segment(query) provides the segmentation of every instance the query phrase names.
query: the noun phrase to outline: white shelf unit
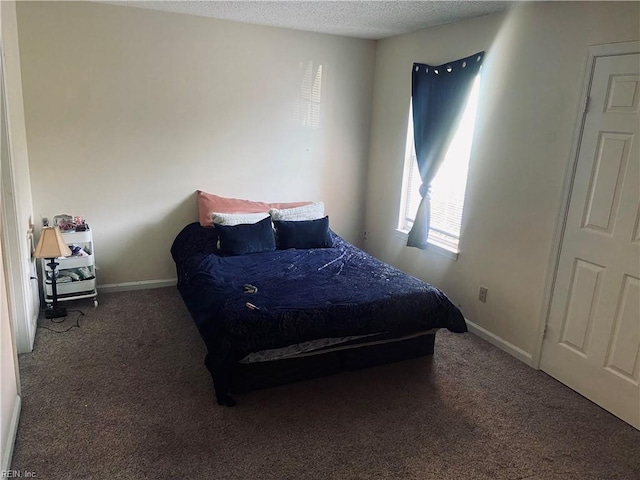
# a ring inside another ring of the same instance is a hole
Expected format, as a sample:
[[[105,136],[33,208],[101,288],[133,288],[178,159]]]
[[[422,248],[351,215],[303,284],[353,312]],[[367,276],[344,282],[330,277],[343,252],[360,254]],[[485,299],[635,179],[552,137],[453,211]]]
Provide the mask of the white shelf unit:
[[[91,229],[83,231],[74,231],[62,232],[63,239],[69,245],[73,244],[81,247],[89,255],[85,256],[78,256],[60,257],[55,260],[58,264],[57,269],[58,274],[56,283],[57,297],[58,302],[73,300],[93,298],[94,306],[98,305],[97,298],[95,256],[94,245]],[[51,271],[48,259],[41,259],[43,272],[43,287],[45,302],[49,304],[53,303],[53,296],[51,280]],[[63,282],[58,280],[65,275],[66,271],[82,268],[84,266],[90,275],[85,279]]]

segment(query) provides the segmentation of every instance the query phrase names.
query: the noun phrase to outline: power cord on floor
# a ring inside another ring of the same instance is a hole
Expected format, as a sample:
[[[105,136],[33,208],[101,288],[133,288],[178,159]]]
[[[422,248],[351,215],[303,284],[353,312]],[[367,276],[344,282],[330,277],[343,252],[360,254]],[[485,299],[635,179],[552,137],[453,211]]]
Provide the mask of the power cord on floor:
[[[55,333],[65,333],[69,331],[74,328],[80,328],[80,318],[86,314],[83,311],[75,309],[73,310],[67,310],[68,313],[77,312],[76,320],[74,324],[64,330],[58,330],[51,328],[47,327],[46,325],[42,325],[38,319],[37,327],[45,329],[51,331]],[[59,319],[49,319],[50,322],[54,324],[60,324],[64,323],[67,319],[67,317],[62,317]]]

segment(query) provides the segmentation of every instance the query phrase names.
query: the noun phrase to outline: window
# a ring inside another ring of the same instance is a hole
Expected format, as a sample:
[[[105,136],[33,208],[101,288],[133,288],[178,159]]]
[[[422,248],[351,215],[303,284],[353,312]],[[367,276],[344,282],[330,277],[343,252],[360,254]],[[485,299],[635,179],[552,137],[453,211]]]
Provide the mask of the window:
[[[469,161],[477,107],[480,78],[479,74],[475,80],[460,123],[442,164],[431,185],[431,216],[428,242],[451,252],[457,253],[461,224]],[[411,231],[421,198],[419,191],[421,183],[415,152],[413,133],[413,120],[410,108],[409,116],[402,199],[399,220],[399,230],[403,232]]]

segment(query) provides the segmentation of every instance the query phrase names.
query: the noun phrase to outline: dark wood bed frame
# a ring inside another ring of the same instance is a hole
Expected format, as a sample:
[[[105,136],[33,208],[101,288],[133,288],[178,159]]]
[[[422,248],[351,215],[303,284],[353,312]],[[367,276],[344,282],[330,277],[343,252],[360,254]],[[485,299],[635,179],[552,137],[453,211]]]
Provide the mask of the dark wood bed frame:
[[[428,332],[421,335],[399,340],[390,339],[379,343],[359,345],[353,344],[347,347],[340,347],[324,350],[320,353],[303,355],[293,358],[246,364],[238,363],[232,365],[230,379],[230,389],[232,393],[245,393],[251,391],[305,380],[333,374],[346,370],[353,370],[430,355],[434,353],[435,332]]]

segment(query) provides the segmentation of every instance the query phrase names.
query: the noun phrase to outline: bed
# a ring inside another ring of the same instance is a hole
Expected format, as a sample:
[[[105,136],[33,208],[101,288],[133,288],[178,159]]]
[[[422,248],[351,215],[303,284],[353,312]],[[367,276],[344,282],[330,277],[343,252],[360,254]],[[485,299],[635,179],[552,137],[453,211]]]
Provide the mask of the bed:
[[[205,364],[211,374],[218,404],[233,406],[232,394],[330,374],[346,369],[355,369],[419,356],[433,354],[435,331],[441,327],[460,334],[467,330],[462,314],[443,292],[374,258],[351,244],[329,229],[326,245],[322,248],[286,248],[255,253],[231,255],[220,248],[220,229],[193,223],[183,228],[173,242],[171,253],[176,265],[179,292],[207,348]]]

